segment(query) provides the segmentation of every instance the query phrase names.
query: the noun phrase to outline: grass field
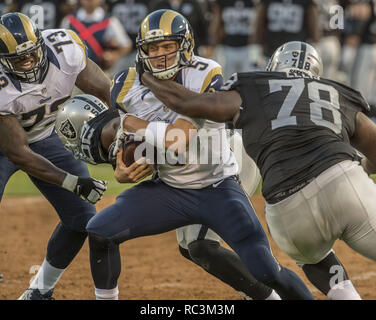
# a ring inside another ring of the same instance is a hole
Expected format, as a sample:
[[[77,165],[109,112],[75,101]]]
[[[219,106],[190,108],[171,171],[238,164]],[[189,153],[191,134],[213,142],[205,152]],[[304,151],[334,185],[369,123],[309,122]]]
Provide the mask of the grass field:
[[[7,196],[40,195],[39,190],[33,185],[28,176],[22,171],[20,170],[14,174],[9,181],[5,189],[4,195]],[[120,184],[114,179],[112,167],[103,163],[102,165],[88,165],[89,171],[92,177],[99,179],[108,181],[108,188],[105,195],[117,195],[124,190],[133,185],[131,184]]]
[[[40,195],[40,193],[36,187],[32,183],[28,177],[24,172],[20,170],[15,174],[11,178],[8,183],[5,189],[4,195],[7,196]],[[108,188],[105,195],[117,195],[126,189],[130,188],[133,184],[121,184],[117,182],[114,178],[113,174],[113,170],[111,166],[104,164],[99,165],[88,165],[89,171],[91,176],[95,178],[108,181]],[[256,194],[261,192],[261,182],[255,193]],[[371,177],[376,183],[376,175],[371,175]]]

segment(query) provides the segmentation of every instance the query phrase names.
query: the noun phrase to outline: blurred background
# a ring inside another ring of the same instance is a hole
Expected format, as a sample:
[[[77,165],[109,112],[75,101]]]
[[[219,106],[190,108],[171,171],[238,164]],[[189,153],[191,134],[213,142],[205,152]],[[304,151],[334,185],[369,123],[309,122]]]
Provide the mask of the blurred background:
[[[241,72],[263,70],[275,49],[285,42],[297,40],[310,43],[318,50],[322,57],[324,68],[323,77],[346,84],[360,91],[371,106],[370,117],[376,121],[376,96],[373,91],[376,83],[376,0],[141,0],[36,0],[32,1],[18,0],[8,0],[0,2],[0,14],[17,11],[28,15],[41,29],[62,28],[70,28],[77,32],[88,48],[88,55],[111,77],[120,70],[133,66],[136,53],[135,43],[140,24],[147,14],[157,9],[168,8],[179,12],[187,18],[193,28],[195,41],[195,54],[216,60],[222,65],[224,78],[229,78],[233,72]],[[112,169],[107,166],[96,166],[91,168],[93,176],[110,180],[109,192],[115,194],[125,188],[112,180]],[[7,185],[6,194],[23,194],[23,190],[33,188],[25,183],[23,173],[19,172],[11,181],[19,179],[20,183]]]
[[[373,93],[376,65],[376,0],[61,0],[57,1],[47,0],[6,0],[0,4],[0,13],[19,11],[29,16],[41,29],[60,28],[69,28],[75,30],[86,43],[89,57],[96,62],[111,76],[125,68],[133,66],[136,52],[135,43],[140,24],[147,14],[155,10],[165,8],[172,9],[184,15],[192,25],[196,44],[195,53],[201,56],[214,59],[222,65],[225,80],[234,72],[262,70],[275,49],[285,42],[296,40],[308,42],[318,49],[322,57],[324,65],[324,77],[347,84],[360,91],[372,107],[376,105],[376,97]]]

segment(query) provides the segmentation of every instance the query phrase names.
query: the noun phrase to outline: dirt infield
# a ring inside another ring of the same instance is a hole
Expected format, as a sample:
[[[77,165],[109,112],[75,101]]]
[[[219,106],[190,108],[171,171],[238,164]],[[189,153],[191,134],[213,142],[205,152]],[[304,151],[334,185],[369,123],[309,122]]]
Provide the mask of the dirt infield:
[[[241,299],[240,295],[234,290],[213,277],[191,262],[183,258],[178,252],[175,231],[160,235],[131,240],[121,245],[122,263],[122,273],[119,280],[120,299],[176,299],[180,300],[201,299]],[[49,237],[58,221],[57,215],[47,201],[40,197],[15,198],[7,196],[0,205],[0,232],[1,236],[0,257],[0,272],[4,274],[4,280],[0,284],[0,299],[5,300],[16,299],[27,287],[32,275],[33,266],[40,264],[43,260]],[[64,274],[56,287],[55,294],[55,299],[94,299],[94,294],[88,258],[89,251],[87,241],[84,247]],[[335,251],[347,268],[349,274],[363,299],[376,299],[376,264],[354,252],[340,241],[334,246]],[[284,265],[290,268],[299,274],[318,299],[326,299],[323,295],[314,289],[294,262],[279,250],[271,239],[271,247],[276,258]],[[265,229],[264,208],[264,199],[258,195],[251,198],[259,217]],[[104,198],[97,206],[99,210],[113,202],[115,198]]]

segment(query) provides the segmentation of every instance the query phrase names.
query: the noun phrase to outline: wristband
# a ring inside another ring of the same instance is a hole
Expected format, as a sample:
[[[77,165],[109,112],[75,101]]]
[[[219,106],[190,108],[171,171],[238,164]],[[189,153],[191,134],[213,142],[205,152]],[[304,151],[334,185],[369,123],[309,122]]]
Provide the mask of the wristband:
[[[62,184],[62,186],[63,188],[68,190],[72,192],[74,192],[75,189],[77,184],[78,178],[78,176],[72,175],[68,173],[67,174]]]
[[[169,124],[162,121],[156,121],[154,122],[150,122],[146,128],[145,135],[145,141],[148,143],[153,145],[158,148],[163,148],[164,150],[165,145],[164,140],[165,142],[165,136],[167,128]]]

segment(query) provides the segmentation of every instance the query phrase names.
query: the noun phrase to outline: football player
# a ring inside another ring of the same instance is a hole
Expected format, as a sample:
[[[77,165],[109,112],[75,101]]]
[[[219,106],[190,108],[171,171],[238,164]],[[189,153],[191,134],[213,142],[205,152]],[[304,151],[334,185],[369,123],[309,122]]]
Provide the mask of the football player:
[[[111,163],[115,168],[116,158],[112,157],[112,151],[120,124],[120,117],[117,109],[110,109],[99,114],[95,114],[85,108],[86,104],[80,97],[92,99],[89,95],[76,96],[64,103],[58,112],[56,120],[56,127],[57,133],[62,142],[80,159],[92,164]],[[278,295],[271,289],[256,281],[242,264],[238,256],[232,251],[220,246],[221,238],[211,230],[204,226],[195,224],[179,228],[176,232],[180,253],[186,258],[194,262],[238,291],[248,299],[263,299],[270,300],[279,299]],[[254,193],[260,181],[260,172],[250,157],[246,158],[247,165],[243,164],[240,174],[240,180],[250,196]],[[241,137],[236,133],[232,136],[233,144],[237,144],[235,155],[238,161],[244,156]],[[67,132],[65,124],[68,120],[79,134],[74,138]],[[133,180],[137,181],[143,177]],[[90,138],[86,137],[89,133]]]
[[[87,226],[90,238],[91,265],[97,299],[117,299],[118,295],[117,281],[121,267],[119,246],[122,242],[137,237],[161,233],[187,225],[198,223],[207,226],[217,233],[239,256],[246,267],[257,280],[276,290],[282,299],[314,299],[303,282],[291,271],[279,265],[272,255],[267,238],[248,199],[235,178],[238,170],[238,166],[223,134],[224,125],[212,122],[200,121],[179,115],[165,107],[152,92],[139,82],[139,73],[133,68],[128,68],[115,76],[111,96],[113,104],[121,110],[121,131],[134,132],[146,127],[146,143],[157,146],[163,158],[164,149],[172,146],[173,142],[164,144],[164,136],[173,132],[195,133],[199,129],[203,139],[208,138],[209,132],[216,135],[222,148],[216,148],[209,144],[200,144],[200,155],[207,153],[210,159],[219,160],[206,163],[188,163],[181,159],[177,162],[160,160],[158,166],[158,178],[142,182],[118,196],[116,202],[91,219]],[[216,62],[193,55],[194,40],[191,27],[183,16],[171,10],[157,10],[148,15],[141,24],[137,42],[138,58],[160,79],[172,79],[199,93],[218,89],[222,81],[221,68]],[[132,182],[151,174],[146,163],[138,162],[127,168],[122,161],[122,150],[117,153],[115,177],[119,182]],[[182,144],[188,143],[186,134]],[[118,148],[114,148],[115,154]]]
[[[101,69],[108,73],[111,68],[118,62],[120,58],[127,55],[132,49],[132,44],[131,40],[118,19],[107,13],[101,5],[103,1],[99,0],[79,0],[80,7],[75,13],[65,16],[61,23],[61,28],[70,29],[76,32],[84,42],[87,48],[89,58],[99,65]]]
[[[286,42],[295,40],[304,41],[314,44],[318,43],[320,39],[320,24],[319,8],[314,0],[265,0],[259,2],[256,12],[256,25],[254,34],[256,43],[263,46],[265,57],[270,58],[274,51],[282,44]]]
[[[363,20],[363,30],[360,28],[358,35],[353,35],[350,39],[358,36],[359,43],[358,44],[358,49],[352,70],[352,74],[351,82],[352,86],[362,94],[373,110],[373,120],[376,121],[375,116],[376,100],[374,92],[374,88],[376,79],[376,74],[375,70],[376,66],[375,59],[376,61],[376,31],[375,27],[376,23],[376,1],[372,0],[368,1],[362,0],[364,1],[359,1],[358,6],[363,6],[368,9],[369,14],[368,19]]]
[[[171,109],[191,117],[201,117],[221,122],[229,122],[243,131],[243,142],[247,152],[257,163],[263,179],[262,193],[266,200],[266,218],[272,238],[283,251],[299,263],[312,283],[331,299],[360,299],[343,266],[331,249],[337,239],[343,240],[354,250],[366,257],[376,260],[376,232],[374,222],[376,218],[376,186],[368,174],[376,172],[376,154],[374,146],[376,139],[376,126],[365,114],[370,108],[360,93],[342,84],[322,78],[322,62],[315,49],[305,42],[288,42],[276,50],[265,72],[244,73],[234,74],[218,93],[198,94],[170,81],[161,82],[149,73],[144,73],[141,80],[155,95]],[[360,161],[355,148],[366,156]],[[333,278],[334,269],[341,274]]]
[[[150,0],[112,0],[110,1],[105,1],[107,8],[108,12],[113,16],[119,19],[126,32],[129,36],[132,42],[132,51],[128,54],[120,59],[111,70],[111,74],[115,74],[119,71],[134,65],[134,63],[137,51],[136,48],[136,39],[138,32],[139,25],[149,12],[148,5],[150,4]]]
[[[341,33],[339,27],[331,25],[333,12],[332,13],[333,8],[339,7],[341,1],[337,0],[318,0],[318,4],[320,11],[320,23],[322,27],[322,36],[319,42],[318,47],[319,53],[322,59],[323,65],[323,77],[335,80],[340,79],[340,75],[338,74],[338,70],[340,62],[341,54]]]
[[[258,1],[232,0],[214,0],[209,1],[212,13],[212,17],[210,25],[210,38],[213,46],[215,46],[213,58],[223,66],[225,79],[227,79],[235,72],[244,72],[253,68],[253,70],[259,69],[259,65],[263,66],[263,56],[262,47],[256,44],[252,44],[255,30],[256,6]]]
[[[110,81],[98,67],[86,57],[86,50],[80,38],[73,31],[61,29],[52,29],[40,31],[28,17],[20,13],[9,13],[0,17],[0,172],[0,198],[10,177],[19,169],[25,171],[32,181],[57,211],[61,221],[56,228],[49,241],[45,260],[30,287],[20,298],[25,299],[50,299],[55,284],[82,246],[86,238],[85,224],[96,212],[93,204],[99,200],[106,189],[106,182],[90,178],[86,165],[82,162],[76,160],[66,150],[53,130],[56,114],[61,104],[69,98],[75,83],[82,91],[94,94],[109,104]],[[105,107],[103,103],[96,106],[98,112]],[[67,122],[67,130],[71,129]]]

